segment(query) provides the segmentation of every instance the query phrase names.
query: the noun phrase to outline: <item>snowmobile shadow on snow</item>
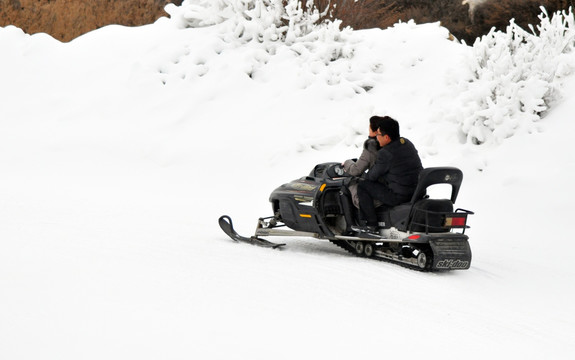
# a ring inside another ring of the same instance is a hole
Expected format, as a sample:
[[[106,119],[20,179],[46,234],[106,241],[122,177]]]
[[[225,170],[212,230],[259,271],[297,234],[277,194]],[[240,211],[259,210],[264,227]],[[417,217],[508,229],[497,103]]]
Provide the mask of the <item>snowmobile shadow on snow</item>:
[[[380,228],[379,235],[353,232],[351,227],[357,224],[357,209],[353,206],[348,187],[354,178],[345,175],[340,163],[331,162],[316,165],[309,175],[292,181],[275,189],[270,196],[274,216],[259,218],[254,236],[248,237],[241,236],[234,230],[231,218],[225,214],[219,218],[219,224],[223,231],[233,240],[271,248],[281,248],[286,244],[270,242],[260,236],[309,237],[326,240],[356,255],[395,262],[408,267],[424,271],[469,269],[471,261],[471,251],[465,229],[469,228],[466,217],[474,212],[458,208],[454,211],[454,205],[462,182],[463,174],[459,169],[452,167],[436,167],[424,169],[420,174],[417,187],[411,201],[391,208],[383,206],[376,209]],[[426,194],[429,187],[438,184],[451,184],[451,193],[448,199],[432,199]]]

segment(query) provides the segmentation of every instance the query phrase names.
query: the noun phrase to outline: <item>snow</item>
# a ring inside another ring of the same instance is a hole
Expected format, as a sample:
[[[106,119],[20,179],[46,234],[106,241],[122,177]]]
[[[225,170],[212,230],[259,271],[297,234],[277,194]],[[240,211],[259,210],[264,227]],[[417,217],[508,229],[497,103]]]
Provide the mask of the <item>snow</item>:
[[[575,105],[574,54],[565,52],[560,63],[553,54],[555,77],[542,76],[542,67],[534,66],[549,99],[544,118],[520,110],[506,100],[487,108],[480,92],[491,86],[509,94],[518,80],[470,79],[482,43],[472,47],[448,40],[448,31],[436,24],[401,23],[387,30],[335,31],[333,26],[305,31],[292,24],[291,30],[273,26],[273,8],[260,9],[267,27],[243,21],[220,2],[193,1],[169,8],[171,16],[139,28],[108,26],[64,44],[44,34],[28,35],[11,25],[0,30],[0,359],[271,359],[419,357],[484,359],[491,356],[530,359],[570,359],[575,350],[575,268],[570,261],[575,248],[570,232],[575,196],[570,189],[575,177],[575,156],[570,144],[575,128],[570,114]],[[473,258],[470,270],[422,274],[393,264],[354,257],[331,244],[313,239],[283,238],[288,247],[280,251],[234,243],[221,232],[216,221],[223,213],[231,216],[239,233],[252,234],[258,217],[272,215],[268,197],[273,188],[307,174],[316,163],[358,157],[367,131],[368,119],[373,114],[393,116],[400,121],[402,133],[416,144],[425,166],[460,166],[466,177],[456,205],[475,211],[468,232]],[[478,115],[504,114],[496,130],[485,124],[487,139],[480,145],[464,130]],[[540,106],[541,88],[530,82],[522,96],[529,105]]]

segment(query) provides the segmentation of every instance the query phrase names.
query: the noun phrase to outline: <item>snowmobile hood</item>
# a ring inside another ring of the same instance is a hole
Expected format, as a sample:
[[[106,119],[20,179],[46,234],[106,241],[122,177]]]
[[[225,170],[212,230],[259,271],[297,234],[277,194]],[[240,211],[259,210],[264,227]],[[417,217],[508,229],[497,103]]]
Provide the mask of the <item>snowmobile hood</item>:
[[[279,197],[289,196],[294,198],[298,202],[310,202],[314,200],[321,187],[323,180],[310,177],[303,177],[282,185],[273,191],[270,197],[270,201]]]

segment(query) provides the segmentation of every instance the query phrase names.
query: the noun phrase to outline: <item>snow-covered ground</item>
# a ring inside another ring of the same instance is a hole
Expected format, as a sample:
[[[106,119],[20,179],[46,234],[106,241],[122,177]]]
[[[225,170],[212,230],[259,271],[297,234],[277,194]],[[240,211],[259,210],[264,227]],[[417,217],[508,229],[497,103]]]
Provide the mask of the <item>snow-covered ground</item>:
[[[559,99],[544,118],[525,127],[513,125],[511,136],[475,145],[460,131],[466,70],[472,48],[448,40],[448,32],[437,24],[399,24],[388,30],[344,31],[339,38],[320,37],[284,45],[234,39],[226,22],[200,27],[186,27],[176,20],[177,9],[171,8],[173,16],[139,28],[108,26],[65,44],[43,34],[29,36],[13,26],[0,28],[0,359],[307,359],[458,358],[571,359],[575,351],[575,247],[569,224],[573,219],[575,156],[571,143],[574,134],[575,78],[562,79]],[[353,257],[325,241],[286,238],[287,247],[280,251],[233,243],[216,225],[219,215],[230,214],[239,233],[252,234],[258,217],[272,215],[267,196],[276,186],[307,174],[316,163],[358,157],[370,115],[392,115],[400,121],[402,134],[416,143],[425,166],[449,165],[464,169],[465,179],[457,205],[477,212],[468,222],[473,259],[470,270],[422,274],[396,265]]]

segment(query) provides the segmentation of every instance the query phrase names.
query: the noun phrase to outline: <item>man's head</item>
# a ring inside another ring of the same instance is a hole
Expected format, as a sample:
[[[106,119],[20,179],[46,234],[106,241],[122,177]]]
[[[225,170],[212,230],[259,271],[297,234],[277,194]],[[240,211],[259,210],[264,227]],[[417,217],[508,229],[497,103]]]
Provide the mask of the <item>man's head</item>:
[[[397,121],[392,118],[388,116],[380,117],[377,122],[378,124],[377,138],[379,143],[382,147],[388,144],[393,141],[400,139],[399,124]]]

